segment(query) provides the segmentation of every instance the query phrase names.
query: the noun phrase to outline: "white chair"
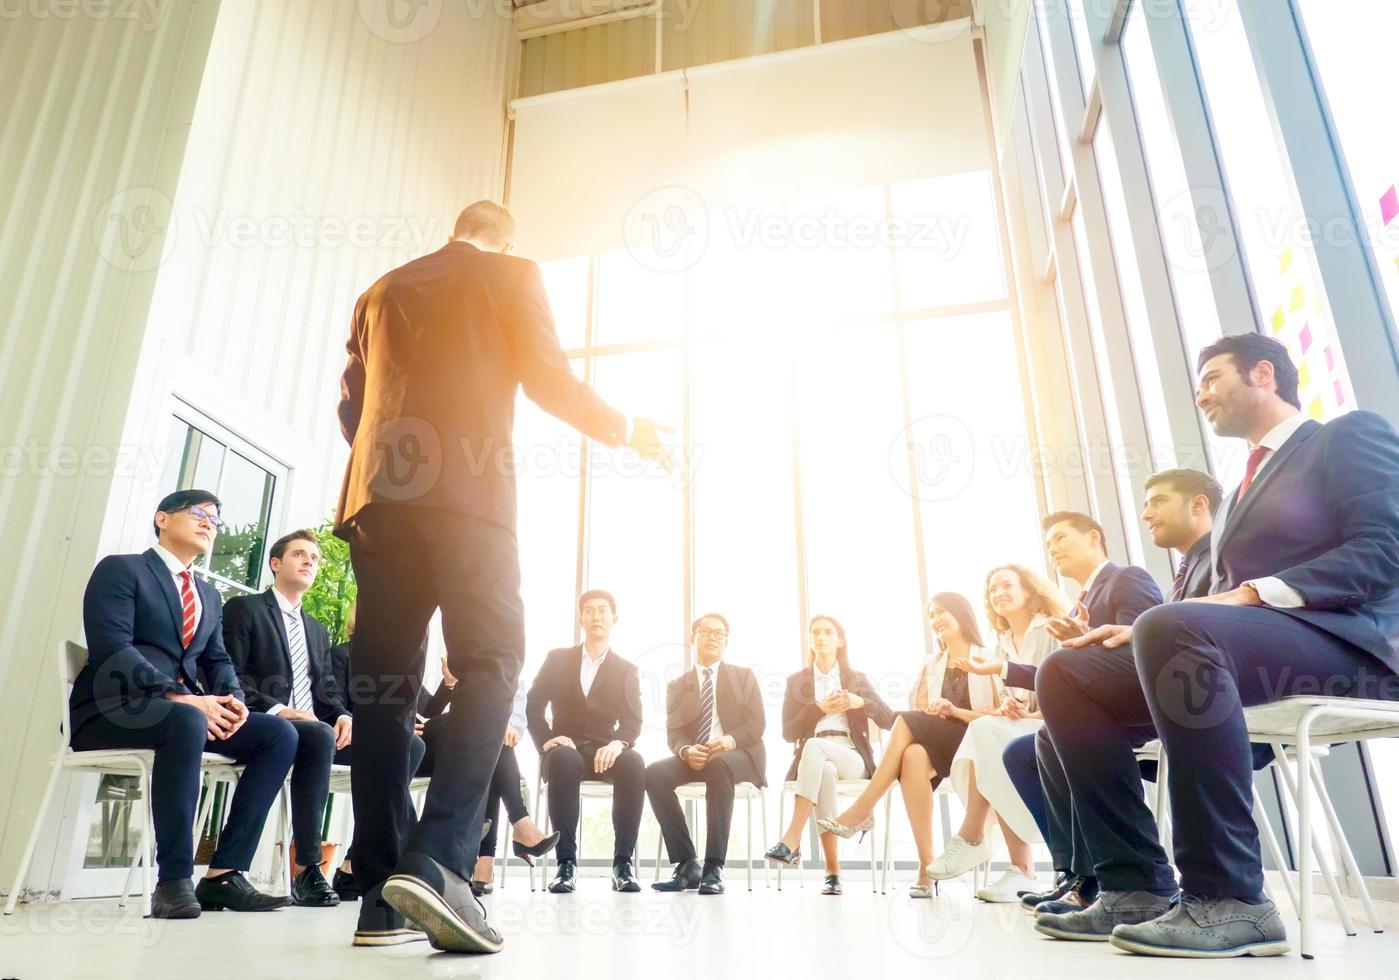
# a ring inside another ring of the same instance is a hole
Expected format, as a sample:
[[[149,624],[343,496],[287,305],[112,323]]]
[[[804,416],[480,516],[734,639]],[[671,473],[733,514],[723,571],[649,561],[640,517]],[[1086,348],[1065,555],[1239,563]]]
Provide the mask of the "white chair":
[[[756,800],[761,814],[762,840],[767,841],[766,799],[764,790],[749,782],[743,782],[735,785],[735,801],[742,800],[746,802],[746,845],[745,854],[747,870],[747,889],[753,891],[753,807]],[[675,787],[677,798],[681,801],[706,801],[706,785],[698,780]],[[658,834],[655,864],[655,881],[660,881],[663,835]],[[763,862],[765,887],[769,885],[769,874],[768,863],[764,858]],[[696,837],[692,827],[692,838]]]
[[[579,814],[578,855],[580,862],[582,857],[582,835],[581,831],[583,811],[582,802],[586,800],[613,800],[613,787],[611,783],[599,780],[585,780],[580,783],[579,791],[580,801]],[[551,822],[547,804],[548,783],[543,779],[543,766],[542,759],[536,785],[534,813],[543,815],[542,830],[546,837],[551,833]],[[542,855],[540,867],[542,887],[547,887],[548,879],[549,853]],[[533,867],[529,872],[531,892],[535,890]]]
[[[946,847],[952,836],[950,801],[956,794],[950,780],[945,778],[935,791],[934,795],[938,806],[942,831],[942,848]],[[891,829],[887,826],[893,793],[899,789],[897,781],[886,798],[886,826],[879,892],[887,895],[888,873],[891,865],[890,846]],[[973,868],[973,893],[989,882],[990,864],[989,860]]]
[[[869,785],[870,780],[862,778],[850,780],[837,780],[835,791],[837,800],[858,798]],[[874,831],[870,833],[870,871],[873,892],[879,893],[882,871],[878,859],[877,836],[879,832],[878,821]],[[795,796],[796,781],[784,781],[779,794],[779,811],[777,824],[780,829],[785,829],[785,802],[789,794]],[[869,725],[871,742],[877,764],[883,748],[883,731],[870,720]],[[891,794],[886,794],[884,799],[883,830],[886,841],[885,853],[887,858],[887,841],[891,809]],[[807,824],[811,829],[810,837],[814,840],[818,839],[815,832],[815,811],[813,810]],[[797,864],[799,887],[804,887],[804,861]],[[779,865],[777,872],[777,890],[781,890],[784,870],[784,866]]]
[[[70,640],[58,646],[58,699],[61,743],[51,762],[50,775],[34,819],[4,910],[6,916],[13,913],[30,866],[47,811],[62,773],[136,776],[147,813],[141,829],[140,844],[129,868],[119,904],[124,906],[131,889],[131,881],[138,863],[142,866],[143,907],[145,916],[151,914],[151,906],[154,829],[152,808],[151,779],[155,755],[153,750],[131,749],[76,751],[72,749],[68,710],[68,691],[89,658],[87,648]],[[235,759],[205,752],[202,764],[203,773],[219,780],[236,780],[238,768]],[[197,821],[193,832],[197,834],[201,823]]]
[[[1399,736],[1399,703],[1393,702],[1303,695],[1245,709],[1245,720],[1251,740],[1272,744],[1280,774],[1297,807],[1298,840],[1315,840],[1311,809],[1313,792],[1319,801],[1347,874],[1352,878],[1373,930],[1382,931],[1377,913],[1333,807],[1313,751],[1314,747]],[[1298,915],[1300,923],[1302,956],[1309,959],[1313,957],[1311,940],[1312,848],[1298,847]],[[1293,745],[1297,760],[1306,760],[1306,776],[1293,774],[1282,746]],[[1351,935],[1355,931],[1336,885],[1327,877],[1344,924]],[[1319,859],[1324,875],[1328,871],[1322,854]]]

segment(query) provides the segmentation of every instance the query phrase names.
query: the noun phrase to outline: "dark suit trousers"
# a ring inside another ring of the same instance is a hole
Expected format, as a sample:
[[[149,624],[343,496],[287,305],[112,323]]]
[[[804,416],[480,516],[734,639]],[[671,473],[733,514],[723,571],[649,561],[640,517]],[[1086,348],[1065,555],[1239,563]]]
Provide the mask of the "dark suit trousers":
[[[411,777],[430,775],[426,759],[428,748],[424,738],[414,734],[410,742],[409,769]],[[335,765],[353,766],[354,741],[349,745],[336,751],[333,760]],[[417,815],[410,795],[406,802],[408,811],[407,826],[411,828],[417,822]],[[353,845],[345,851],[345,860],[353,861]]]
[[[1149,610],[1134,623],[1132,648],[1055,651],[1040,668],[1037,689],[1048,727],[1072,789],[1074,804],[1103,889],[1148,890],[1167,896],[1175,891],[1175,877],[1157,838],[1155,822],[1143,798],[1140,773],[1133,754],[1135,732],[1154,723],[1170,761],[1170,795],[1174,824],[1175,858],[1184,891],[1201,896],[1260,900],[1263,878],[1251,787],[1253,762],[1242,709],[1300,693],[1348,697],[1395,697],[1399,680],[1372,656],[1275,609],[1192,603],[1172,603]]]
[[[245,763],[210,867],[249,870],[268,812],[278,795],[297,752],[297,735],[288,721],[252,711],[242,726],[226,740],[209,740],[205,715],[196,707],[162,699],[144,699],[124,704],[118,711],[92,718],[73,734],[72,747],[79,751],[103,749],[154,749],[151,810],[154,821],[159,881],[189,879],[193,873],[193,826],[201,785],[200,766],[203,752],[219,753]]]
[[[359,513],[349,549],[358,586],[357,626],[351,648],[351,693],[355,723],[355,758],[351,773],[355,816],[354,863],[357,881],[366,889],[382,882],[394,870],[403,849],[425,854],[463,878],[468,878],[476,860],[486,797],[500,750],[524,653],[523,608],[519,588],[519,565],[515,536],[501,525],[434,508],[374,503]],[[458,679],[448,712],[441,717],[442,736],[423,812],[410,831],[408,797],[412,733],[423,672],[427,626],[440,607],[449,668]]]
[[[1044,791],[1041,784],[1039,768],[1036,755],[1038,733],[1020,736],[1012,740],[1003,751],[1003,761],[1010,779],[1033,818],[1043,838],[1048,842],[1050,838]],[[1050,848],[1055,870],[1068,870],[1068,863],[1060,864],[1062,856]]]
[[[290,781],[290,795],[296,863],[305,866],[321,863],[321,839],[325,808],[328,799],[330,770],[336,752],[334,731],[330,725],[320,721],[289,720],[299,739]]]
[[[676,792],[678,786],[693,782],[703,782],[705,786],[706,836],[705,861],[723,865],[726,858],[737,783],[758,781],[759,776],[748,756],[736,751],[728,751],[717,756],[702,769],[697,771],[675,755],[649,765],[646,770],[646,787],[653,812],[658,819],[671,863],[679,863],[696,859],[696,848]]]
[[[498,848],[501,803],[505,808],[507,818],[512,825],[530,814],[525,801],[525,787],[522,780],[514,747],[503,746],[492,777],[484,818],[491,820],[491,825],[480,845],[480,856],[495,856]]]
[[[550,822],[561,835],[555,853],[559,861],[577,861],[577,834],[580,814],[579,789],[583,780],[610,782],[614,788],[612,819],[614,834],[614,862],[632,859],[636,848],[639,826],[645,799],[645,766],[641,756],[633,748],[624,749],[607,772],[599,774],[594,771],[594,756],[602,746],[582,742],[577,749],[559,745],[545,753],[541,761],[543,775],[548,787],[547,797]]]

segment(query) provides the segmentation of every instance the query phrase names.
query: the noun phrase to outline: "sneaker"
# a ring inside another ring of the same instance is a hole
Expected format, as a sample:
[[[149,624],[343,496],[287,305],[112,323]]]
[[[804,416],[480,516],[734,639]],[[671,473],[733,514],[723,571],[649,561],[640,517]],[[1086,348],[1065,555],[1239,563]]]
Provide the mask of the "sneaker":
[[[926,867],[926,874],[934,880],[944,880],[958,877],[990,860],[992,853],[990,845],[984,840],[977,844],[971,844],[959,835],[955,835],[941,855]]]
[[[1037,881],[1024,873],[1018,866],[1011,865],[997,881],[976,891],[975,898],[985,902],[999,904],[1016,903],[1019,899],[1021,894],[1027,891],[1035,890],[1040,886]]]
[[[1134,953],[1156,956],[1195,958],[1223,958],[1243,956],[1273,956],[1287,953],[1290,948],[1279,911],[1271,900],[1255,906],[1230,898],[1208,899],[1186,894],[1180,902],[1158,918],[1134,925],[1118,925],[1112,932],[1110,941],[1113,946]]]
[[[1155,919],[1168,911],[1171,900],[1146,891],[1102,891],[1096,901],[1088,908],[1062,914],[1042,913],[1035,915],[1035,930],[1049,937],[1062,940],[1108,942],[1116,926],[1135,925]]]

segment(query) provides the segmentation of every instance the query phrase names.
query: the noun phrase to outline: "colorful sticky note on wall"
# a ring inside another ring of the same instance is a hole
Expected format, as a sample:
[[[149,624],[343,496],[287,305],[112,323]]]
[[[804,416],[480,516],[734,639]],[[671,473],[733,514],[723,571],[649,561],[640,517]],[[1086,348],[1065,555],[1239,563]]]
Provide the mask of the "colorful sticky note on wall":
[[[1324,348],[1324,351],[1328,373],[1334,371],[1336,366],[1335,363],[1334,349],[1329,345]]]
[[[1311,417],[1320,421],[1324,419],[1324,409],[1321,397],[1317,396],[1309,405],[1308,412]]]
[[[1388,226],[1399,214],[1399,189],[1393,184],[1380,199],[1381,216],[1384,223]]]
[[[1280,272],[1285,273],[1291,266],[1293,259],[1293,248],[1289,246],[1280,253]]]
[[[1299,284],[1293,288],[1290,299],[1289,306],[1289,311],[1294,312],[1301,309],[1305,301],[1305,291],[1303,285]]]
[[[1338,407],[1344,406],[1346,402],[1344,390],[1340,379],[1336,379],[1334,382],[1334,389]]]
[[[1298,371],[1299,379],[1299,387],[1304,388],[1308,387],[1310,383],[1310,365],[1304,362],[1299,365]]]
[[[1313,339],[1310,324],[1308,323],[1303,325],[1299,335],[1299,342],[1301,351],[1305,356],[1311,345]]]
[[[1285,321],[1285,314],[1282,306],[1280,304],[1277,308],[1271,318],[1272,327],[1275,334],[1280,331]]]

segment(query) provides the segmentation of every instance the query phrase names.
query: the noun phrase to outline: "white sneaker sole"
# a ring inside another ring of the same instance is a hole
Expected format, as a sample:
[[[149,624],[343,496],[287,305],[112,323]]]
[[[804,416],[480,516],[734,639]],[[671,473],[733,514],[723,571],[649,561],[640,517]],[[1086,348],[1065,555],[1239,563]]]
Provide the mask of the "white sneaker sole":
[[[1226,950],[1198,950],[1185,948],[1163,947],[1138,942],[1113,935],[1108,939],[1114,947],[1137,954],[1162,957],[1202,959],[1216,959],[1249,956],[1261,957],[1282,955],[1290,952],[1290,944],[1285,940],[1251,944]]]
[[[1009,894],[992,892],[986,889],[981,889],[976,892],[975,897],[982,902],[993,904],[1020,904],[1020,898],[1013,893]]]
[[[459,917],[434,889],[418,879],[407,875],[396,875],[389,878],[383,885],[383,898],[395,909],[426,932],[431,943],[435,948],[449,952],[468,953],[495,953],[503,949],[503,942],[481,934]]]
[[[427,941],[428,937],[424,931],[404,928],[395,930],[379,931],[355,931],[352,945],[359,947],[383,947],[400,945],[420,941]]]
[[[1068,941],[1091,942],[1108,942],[1112,937],[1106,934],[1085,934],[1056,929],[1037,921],[1034,927],[1035,931],[1054,939]]]

